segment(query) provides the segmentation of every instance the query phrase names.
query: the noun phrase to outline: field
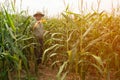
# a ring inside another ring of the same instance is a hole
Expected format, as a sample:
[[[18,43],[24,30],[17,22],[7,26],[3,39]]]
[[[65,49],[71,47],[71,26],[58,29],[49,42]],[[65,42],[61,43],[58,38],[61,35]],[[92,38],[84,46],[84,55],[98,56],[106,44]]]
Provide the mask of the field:
[[[38,52],[39,50],[39,44],[36,40],[32,33],[31,29],[33,25],[34,21],[33,17],[28,15],[26,11],[22,11],[18,14],[14,8],[14,4],[9,5],[12,6],[12,10],[7,8],[6,6],[2,6],[2,8],[0,11],[0,80],[47,80],[39,76],[43,75],[42,72],[53,74],[54,79],[46,79],[49,80],[120,80],[120,25],[120,16],[115,14],[115,12],[109,14],[103,11],[103,12],[94,11],[94,12],[86,14],[77,14],[73,12],[71,12],[67,7],[66,10],[61,15],[61,17],[57,18],[49,18],[45,17],[44,19],[46,20],[43,24],[46,31],[44,35],[44,52],[42,56],[42,62],[40,66],[37,66],[35,63],[36,59],[35,55],[35,51]]]

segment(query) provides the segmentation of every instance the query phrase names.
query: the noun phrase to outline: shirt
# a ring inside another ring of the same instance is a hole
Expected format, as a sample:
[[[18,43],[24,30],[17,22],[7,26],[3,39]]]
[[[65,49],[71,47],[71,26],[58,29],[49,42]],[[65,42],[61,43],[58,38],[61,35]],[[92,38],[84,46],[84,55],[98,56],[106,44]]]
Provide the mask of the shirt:
[[[41,24],[40,21],[39,21],[37,22],[36,22],[33,28],[33,33],[36,37],[41,38],[43,38],[44,31],[43,26],[42,22]]]

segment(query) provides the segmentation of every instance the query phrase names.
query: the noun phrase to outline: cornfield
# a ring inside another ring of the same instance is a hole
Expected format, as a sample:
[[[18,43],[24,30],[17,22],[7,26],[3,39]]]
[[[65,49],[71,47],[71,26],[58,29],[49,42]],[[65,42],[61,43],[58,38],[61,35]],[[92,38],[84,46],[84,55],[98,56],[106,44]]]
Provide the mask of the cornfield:
[[[54,69],[55,69],[59,70],[56,76],[56,80],[119,80],[120,78],[120,24],[120,16],[113,13],[114,14],[107,14],[107,13],[103,11],[103,12],[94,11],[93,13],[83,14],[77,14],[67,9],[61,15],[63,16],[59,18],[46,18],[45,17],[46,21],[44,24],[44,28],[48,31],[44,35],[44,52],[42,56],[42,64],[47,65]],[[36,78],[32,79],[32,75],[30,72],[30,67],[34,68],[34,69],[37,75],[37,66],[32,65],[30,64],[35,63],[36,60],[34,50],[39,50],[39,46],[31,31],[31,27],[33,26],[34,20],[31,16],[25,16],[26,12],[22,11],[18,14],[14,9],[14,7],[12,7],[12,13],[14,14],[9,13],[11,10],[7,9],[3,4],[1,11],[0,12],[0,80],[36,80]],[[74,76],[70,79],[69,79],[68,75],[72,74],[76,75]],[[17,74],[13,76],[12,77],[13,74]]]

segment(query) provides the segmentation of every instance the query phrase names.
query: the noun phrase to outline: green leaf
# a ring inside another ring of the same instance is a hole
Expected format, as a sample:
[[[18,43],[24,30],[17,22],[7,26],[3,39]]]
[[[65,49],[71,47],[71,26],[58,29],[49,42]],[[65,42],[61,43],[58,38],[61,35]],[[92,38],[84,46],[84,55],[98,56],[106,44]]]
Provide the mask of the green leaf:
[[[61,46],[58,44],[56,44],[46,49],[43,54],[42,59],[42,64],[44,62],[46,54],[48,51],[52,50],[58,46]]]
[[[66,65],[67,65],[68,61],[65,61],[62,66],[61,65],[59,71],[56,76],[57,78],[57,80],[61,80],[61,76],[62,72]],[[66,74],[67,74],[67,73],[66,72]],[[66,76],[66,75],[65,74],[65,76]],[[64,76],[63,77],[64,79]]]
[[[7,21],[10,26],[14,32],[15,30],[16,32],[16,29],[12,20],[10,15],[8,13],[4,6],[3,6],[5,13],[5,15],[4,15],[7,19],[9,21]]]
[[[9,28],[7,23],[5,23],[5,25],[8,31],[13,39],[17,39],[16,38],[12,30],[10,29],[12,28]]]
[[[65,78],[68,73],[69,72],[66,72],[62,75],[61,80],[65,80]]]
[[[91,57],[92,55],[94,59],[103,67],[103,62],[99,56],[96,56],[91,54]]]

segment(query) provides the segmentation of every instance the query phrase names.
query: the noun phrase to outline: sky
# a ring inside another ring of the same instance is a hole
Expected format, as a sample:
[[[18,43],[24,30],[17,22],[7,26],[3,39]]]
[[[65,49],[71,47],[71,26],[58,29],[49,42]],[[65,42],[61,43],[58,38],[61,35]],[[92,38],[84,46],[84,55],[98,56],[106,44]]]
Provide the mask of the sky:
[[[61,12],[65,11],[67,5],[69,5],[69,8],[72,12],[79,13],[81,12],[81,2],[82,0],[16,0],[16,6],[18,10],[28,10],[31,15],[38,11],[40,11],[44,13],[45,15],[50,16],[55,16],[59,14],[61,14]],[[102,11],[111,12],[112,8],[112,7],[117,8],[119,3],[120,3],[120,0],[101,0],[101,2],[100,6],[99,11]],[[83,5],[82,10],[83,11],[87,13],[88,12],[90,12],[97,9],[98,3],[96,2],[100,0],[83,0]],[[2,2],[4,2],[4,0],[0,0],[0,4]],[[22,2],[22,6],[21,4]]]

